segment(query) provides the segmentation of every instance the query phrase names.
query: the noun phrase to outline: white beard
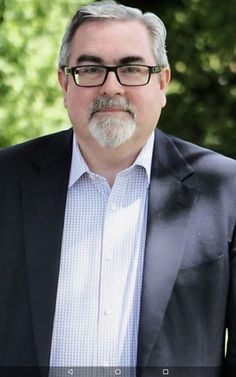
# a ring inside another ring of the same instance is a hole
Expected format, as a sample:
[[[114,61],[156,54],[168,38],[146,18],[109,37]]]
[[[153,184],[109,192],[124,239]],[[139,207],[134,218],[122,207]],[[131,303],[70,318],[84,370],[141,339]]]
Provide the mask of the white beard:
[[[109,117],[105,116],[107,117],[97,120],[92,117],[88,125],[88,128],[92,136],[101,146],[105,147],[114,148],[118,147],[123,144],[130,139],[133,135],[136,129],[136,123],[134,118],[126,120],[118,119],[113,117]]]

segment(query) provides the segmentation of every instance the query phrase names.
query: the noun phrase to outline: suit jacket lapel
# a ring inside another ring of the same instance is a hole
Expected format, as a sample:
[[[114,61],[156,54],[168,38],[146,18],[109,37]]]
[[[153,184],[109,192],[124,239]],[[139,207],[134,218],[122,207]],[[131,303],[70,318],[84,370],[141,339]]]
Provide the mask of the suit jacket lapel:
[[[147,232],[141,303],[139,333],[138,354],[138,358],[137,362],[138,366],[149,366],[148,362],[155,342],[158,336],[158,332],[169,300],[182,258],[191,214],[190,207],[195,197],[195,191],[193,185],[193,171],[183,158],[171,140],[164,134],[160,131],[157,131],[156,136],[153,159],[149,198]]]
[[[45,366],[49,363],[51,339],[56,298],[57,284],[60,261],[60,256],[67,188],[70,169],[72,144],[72,131],[67,131],[62,133],[57,134],[53,140],[45,149],[41,148],[41,152],[26,166],[22,181],[22,194],[26,257],[29,286],[29,291],[32,314],[32,319],[39,364],[41,366]]]

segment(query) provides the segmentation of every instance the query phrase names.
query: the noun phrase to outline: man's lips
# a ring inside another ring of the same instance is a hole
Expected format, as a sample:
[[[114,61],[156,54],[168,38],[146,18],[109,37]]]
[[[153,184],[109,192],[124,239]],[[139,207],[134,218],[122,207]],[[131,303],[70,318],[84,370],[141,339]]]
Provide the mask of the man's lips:
[[[133,114],[129,111],[125,109],[115,108],[104,108],[102,109],[97,110],[91,115],[94,116],[95,114],[104,113],[127,113],[131,115]]]
[[[114,108],[105,108],[103,109],[98,110],[95,112],[126,112],[128,111],[120,109]]]

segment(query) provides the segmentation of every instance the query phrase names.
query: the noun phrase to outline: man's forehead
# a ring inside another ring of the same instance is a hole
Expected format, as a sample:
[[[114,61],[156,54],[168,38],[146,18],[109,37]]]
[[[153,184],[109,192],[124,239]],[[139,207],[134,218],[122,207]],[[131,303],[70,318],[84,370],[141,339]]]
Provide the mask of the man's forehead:
[[[107,64],[108,60],[115,60],[115,62],[111,62],[108,64],[115,64],[144,63],[148,55],[152,54],[151,38],[147,28],[141,22],[136,20],[122,21],[113,20],[99,21],[93,20],[95,21],[87,21],[78,28],[72,40],[70,47],[70,55],[73,55],[73,64],[78,63],[88,62],[100,64]],[[150,43],[142,39],[140,38],[150,38]]]
[[[135,37],[136,33],[143,33],[143,35],[151,35],[146,25],[142,21],[134,19],[123,20],[111,19],[89,19],[79,26],[75,31],[72,41],[77,38],[79,39],[81,38],[85,41],[88,39],[98,39],[100,35],[104,36],[105,35],[109,36],[114,34],[118,37],[124,35],[126,36],[129,35],[129,38]]]

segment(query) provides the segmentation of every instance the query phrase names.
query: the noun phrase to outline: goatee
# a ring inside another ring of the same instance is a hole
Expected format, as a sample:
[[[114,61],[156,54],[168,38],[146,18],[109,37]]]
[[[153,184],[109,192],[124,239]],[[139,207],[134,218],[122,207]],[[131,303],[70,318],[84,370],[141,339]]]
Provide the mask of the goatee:
[[[134,108],[125,97],[112,97],[104,96],[102,97],[98,97],[91,106],[90,117],[88,128],[90,132],[93,137],[101,146],[105,147],[114,148],[118,147],[123,144],[131,138],[135,132],[136,129],[135,112]],[[122,111],[127,112],[127,116],[121,118],[111,115],[110,113],[101,117],[97,120],[93,115],[99,111],[113,109]]]

